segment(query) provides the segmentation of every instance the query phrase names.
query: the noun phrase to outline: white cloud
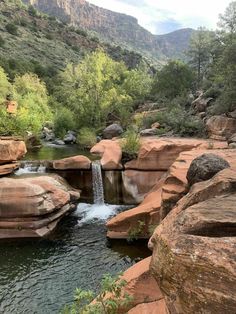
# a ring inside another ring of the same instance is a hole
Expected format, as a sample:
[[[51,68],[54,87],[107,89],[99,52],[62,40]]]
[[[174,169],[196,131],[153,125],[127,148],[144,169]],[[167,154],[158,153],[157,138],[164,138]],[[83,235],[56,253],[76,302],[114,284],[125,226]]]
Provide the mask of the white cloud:
[[[109,9],[113,11],[124,13],[136,17],[141,25],[154,33],[161,33],[165,31],[167,32],[178,25],[181,27],[187,27],[196,28],[200,26],[205,26],[211,29],[215,29],[217,24],[219,14],[224,12],[231,0],[177,0],[140,0],[142,1],[134,0],[88,0],[89,2],[101,7]],[[168,21],[171,24],[168,26]],[[161,26],[163,22],[163,28]]]

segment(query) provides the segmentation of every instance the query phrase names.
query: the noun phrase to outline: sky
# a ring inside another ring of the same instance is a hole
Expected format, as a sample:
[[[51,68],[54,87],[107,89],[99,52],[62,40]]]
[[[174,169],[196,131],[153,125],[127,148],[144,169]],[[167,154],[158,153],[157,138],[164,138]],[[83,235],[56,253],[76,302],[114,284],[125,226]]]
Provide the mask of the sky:
[[[127,14],[136,17],[140,25],[147,29],[154,34],[163,34],[182,28],[188,28],[188,27],[196,29],[201,26],[205,26],[209,29],[216,29],[219,14],[224,12],[227,6],[233,0],[89,0],[87,1],[101,7],[114,11]]]

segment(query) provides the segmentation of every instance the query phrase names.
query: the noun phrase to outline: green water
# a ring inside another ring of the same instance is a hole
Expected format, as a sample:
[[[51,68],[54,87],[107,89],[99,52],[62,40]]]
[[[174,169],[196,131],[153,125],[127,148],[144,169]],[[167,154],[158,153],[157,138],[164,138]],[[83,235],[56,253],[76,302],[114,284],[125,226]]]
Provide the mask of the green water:
[[[0,313],[9,314],[50,314],[59,313],[64,304],[73,302],[73,292],[76,287],[80,287],[97,291],[103,273],[108,273],[115,274],[126,269],[140,259],[150,255],[146,243],[142,243],[131,245],[124,241],[119,241],[113,242],[107,245],[106,232],[104,221],[97,220],[83,224],[82,226],[78,224],[79,217],[71,216],[64,219],[59,226],[56,232],[49,239],[39,240],[0,242]]]
[[[85,150],[81,150],[81,148],[77,145],[60,145],[62,146],[50,144],[46,144],[39,149],[32,150],[28,152],[24,158],[24,160],[53,160],[65,158],[78,155],[82,155],[86,156],[91,159],[89,160],[94,160],[99,158],[89,153],[91,152]]]

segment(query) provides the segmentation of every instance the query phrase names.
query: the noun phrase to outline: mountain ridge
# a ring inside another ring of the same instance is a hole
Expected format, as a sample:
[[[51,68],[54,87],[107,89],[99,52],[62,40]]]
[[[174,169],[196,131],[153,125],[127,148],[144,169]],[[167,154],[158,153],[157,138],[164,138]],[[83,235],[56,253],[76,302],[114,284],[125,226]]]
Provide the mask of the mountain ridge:
[[[42,12],[52,15],[71,24],[96,33],[104,40],[113,42],[128,48],[144,54],[149,57],[159,61],[165,61],[169,58],[177,58],[184,59],[184,52],[187,50],[190,38],[194,30],[190,29],[190,28],[177,30],[168,34],[160,35],[155,35],[150,32],[138,24],[138,20],[134,17],[122,13],[114,12],[110,10],[99,7],[84,0],[23,0],[24,3],[32,5]]]

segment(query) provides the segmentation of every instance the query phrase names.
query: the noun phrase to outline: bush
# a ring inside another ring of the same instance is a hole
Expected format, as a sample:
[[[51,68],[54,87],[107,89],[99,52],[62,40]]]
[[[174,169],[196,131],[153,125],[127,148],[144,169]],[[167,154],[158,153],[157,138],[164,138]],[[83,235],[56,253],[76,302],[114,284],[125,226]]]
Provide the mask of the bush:
[[[54,119],[54,123],[55,135],[58,137],[63,138],[67,132],[67,131],[72,130],[76,129],[75,128],[74,114],[69,110],[65,108],[61,108],[56,114]]]
[[[124,279],[121,279],[121,274],[120,274],[113,278],[109,275],[104,275],[101,284],[101,290],[96,298],[96,302],[91,303],[95,297],[94,293],[91,291],[87,291],[80,289],[76,289],[75,300],[72,306],[66,306],[61,313],[66,314],[100,314],[115,314],[119,313],[119,308],[128,308],[128,307],[132,301],[132,297],[127,293],[122,294],[124,286],[125,287],[127,283]]]
[[[124,137],[122,143],[122,149],[123,155],[127,155],[131,158],[130,159],[136,159],[140,148],[140,137],[139,135],[134,129],[130,128],[125,132]]]
[[[8,23],[6,26],[6,30],[11,34],[16,36],[17,34],[18,36],[18,29],[16,25],[12,23]]]
[[[85,148],[89,148],[96,144],[97,140],[95,131],[91,129],[87,128],[82,128],[79,132],[79,133],[77,141],[81,146]]]
[[[3,47],[5,43],[5,41],[1,35],[0,36],[0,47]]]
[[[170,131],[174,131],[175,135],[184,136],[199,136],[204,134],[204,125],[202,121],[198,118],[187,111],[179,105],[175,105],[175,106],[168,108],[168,110],[161,112],[158,113],[155,120],[159,122],[161,124],[162,128],[162,133]],[[163,129],[164,127],[165,131]]]

